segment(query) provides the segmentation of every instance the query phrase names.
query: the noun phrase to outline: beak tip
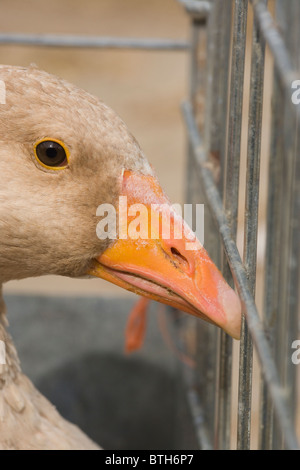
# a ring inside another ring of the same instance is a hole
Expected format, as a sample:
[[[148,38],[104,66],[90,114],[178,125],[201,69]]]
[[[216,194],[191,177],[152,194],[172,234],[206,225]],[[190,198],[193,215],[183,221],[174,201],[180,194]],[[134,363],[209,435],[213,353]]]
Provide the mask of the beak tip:
[[[230,288],[220,294],[220,301],[226,314],[226,323],[223,327],[226,332],[235,339],[240,340],[241,318],[241,311],[242,311],[240,299],[233,289]]]

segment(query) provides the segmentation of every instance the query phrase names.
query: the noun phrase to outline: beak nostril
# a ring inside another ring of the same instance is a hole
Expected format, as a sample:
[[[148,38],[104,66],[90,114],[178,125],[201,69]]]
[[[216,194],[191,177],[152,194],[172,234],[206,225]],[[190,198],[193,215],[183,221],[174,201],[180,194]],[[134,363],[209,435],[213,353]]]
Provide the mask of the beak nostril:
[[[177,248],[173,247],[171,247],[171,252],[173,256],[180,264],[186,266],[184,267],[188,267],[189,265],[188,260],[179,252]]]

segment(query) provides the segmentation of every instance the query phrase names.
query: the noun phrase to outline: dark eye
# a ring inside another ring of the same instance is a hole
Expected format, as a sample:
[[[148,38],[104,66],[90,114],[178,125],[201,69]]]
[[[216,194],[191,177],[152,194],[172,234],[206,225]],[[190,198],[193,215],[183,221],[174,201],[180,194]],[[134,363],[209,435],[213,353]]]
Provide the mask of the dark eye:
[[[55,141],[48,139],[50,140],[45,140],[38,142],[35,146],[35,155],[39,162],[44,166],[54,169],[61,169],[65,168],[68,164],[68,152],[66,148],[62,142]]]

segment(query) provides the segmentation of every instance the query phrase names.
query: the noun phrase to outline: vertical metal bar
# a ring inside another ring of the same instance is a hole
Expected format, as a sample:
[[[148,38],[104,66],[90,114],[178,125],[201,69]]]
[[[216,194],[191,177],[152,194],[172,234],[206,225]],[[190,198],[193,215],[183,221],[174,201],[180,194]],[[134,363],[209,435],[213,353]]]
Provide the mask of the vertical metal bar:
[[[231,23],[231,4],[225,4],[223,0],[215,0],[212,5],[208,24],[207,57],[206,95],[205,106],[204,144],[211,163],[212,170],[215,175],[215,179],[218,180],[220,173],[220,169],[223,165],[225,150],[227,124],[228,78],[229,66]],[[214,415],[216,408],[217,396],[217,392],[215,388],[216,380],[216,373],[218,361],[218,352],[215,347],[217,340],[218,332],[208,324],[210,347],[210,359],[209,363],[210,369],[210,383],[211,385],[209,401],[210,401],[208,423],[211,440],[214,441],[215,429]],[[215,263],[220,267],[221,261],[221,249],[218,232],[216,231],[214,221],[210,215],[205,221],[205,233],[206,231],[205,246]]]
[[[193,323],[196,330],[196,365],[194,373],[194,381],[202,408],[203,414],[203,420],[202,427],[205,427],[209,441],[213,443],[213,431],[212,424],[214,421],[214,389],[215,381],[214,377],[215,373],[215,352],[214,348],[215,340],[215,328],[211,325],[207,323],[197,321]],[[203,18],[195,17],[191,19],[191,31],[192,35],[191,44],[191,74],[190,97],[199,130],[203,132],[204,124],[205,88],[206,80],[206,63],[207,57],[206,53],[207,37],[207,19],[205,15]],[[195,164],[192,152],[191,144],[189,143],[187,178],[187,200],[191,203],[201,203],[205,202],[204,195],[194,168]],[[209,212],[205,210],[205,240],[210,241],[210,246],[205,245],[208,250],[217,246],[216,242],[212,243],[208,234],[210,232],[209,228],[212,224]],[[198,429],[196,429],[200,447],[207,448],[207,443],[203,441]],[[186,319],[186,321],[193,322],[193,319]]]
[[[222,32],[220,39],[220,45],[219,68],[218,74],[219,78],[219,94],[218,99],[220,111],[219,114],[219,121],[221,132],[219,133],[220,137],[218,142],[220,151],[220,175],[224,175],[225,171],[226,152],[228,123],[228,90],[230,67],[229,69],[231,48],[232,30],[232,20],[233,6],[232,2],[229,3],[219,0],[222,5],[223,16],[220,15],[221,21],[220,27]],[[223,198],[225,178],[221,177],[219,183],[220,196]],[[216,146],[211,148],[215,153],[218,146]]]
[[[209,203],[210,208],[217,224],[220,235],[222,239],[226,256],[231,268],[238,291],[243,303],[247,317],[247,321],[256,349],[262,368],[264,378],[267,383],[273,402],[279,424],[284,433],[286,445],[290,449],[299,449],[299,444],[290,417],[287,407],[287,403],[284,391],[280,385],[276,367],[271,352],[253,297],[248,286],[247,275],[241,260],[236,244],[231,235],[229,223],[225,214],[218,190],[213,180],[211,172],[207,166],[207,157],[204,151],[203,143],[198,131],[192,111],[190,103],[184,103],[183,108],[183,113],[191,142],[193,147],[196,164],[195,168],[198,172]]]
[[[281,179],[283,159],[283,137],[282,133],[283,121],[283,92],[276,72],[273,79],[273,89],[271,109],[272,120],[271,129],[270,157],[268,175],[267,229],[266,244],[265,267],[264,302],[263,316],[265,332],[270,344],[270,347],[274,356],[275,346],[275,327],[277,319],[279,296],[279,276],[281,260],[280,259],[280,233],[281,223],[279,209],[282,190]],[[259,448],[263,450],[271,450],[273,446],[273,424],[274,418],[273,409],[273,405],[269,394],[267,385],[262,377],[261,383]]]
[[[284,129],[279,119],[273,127],[279,133],[275,142],[275,136],[273,131],[272,143],[275,157],[270,163],[270,176],[272,167],[276,161],[276,151],[279,156],[274,173],[275,180],[271,178],[269,191],[271,203],[269,206],[274,208],[273,214],[269,214],[268,221],[268,234],[272,249],[268,250],[267,257],[268,267],[270,267],[271,258],[270,253],[277,258],[278,262],[272,262],[276,269],[281,269],[282,274],[279,275],[279,271],[266,278],[266,285],[270,287],[270,279],[276,279],[276,286],[273,290],[273,296],[271,306],[274,308],[266,312],[266,324],[271,326],[274,314],[278,309],[278,305],[280,302],[284,305],[283,297],[288,300],[286,307],[286,311],[291,312],[292,324],[295,318],[294,312],[296,304],[298,306],[298,298],[294,291],[295,282],[292,274],[295,274],[297,280],[299,275],[299,266],[291,263],[294,255],[299,256],[298,238],[299,223],[298,219],[299,209],[299,182],[298,178],[299,168],[296,164],[296,145],[292,137],[296,134],[290,131],[295,124],[290,125],[285,119]],[[233,243],[235,238],[236,230],[237,201],[233,199],[235,194],[237,199],[237,195],[239,172],[240,132],[237,123],[241,124],[242,99],[239,99],[243,92],[244,64],[244,56],[245,44],[239,39],[238,46],[243,49],[242,66],[240,61],[237,58],[236,43],[233,44],[231,73],[230,102],[230,108],[228,132],[227,156],[224,166],[225,175],[224,196],[224,205],[227,212],[227,215],[231,222],[230,229]],[[254,328],[252,314],[247,308],[247,316],[250,328],[257,347],[259,355],[262,361],[262,366],[264,373],[264,379],[267,383],[272,395],[274,401],[278,423],[285,434],[288,447],[293,448],[297,446],[292,427],[290,425],[291,421],[285,405],[285,400],[277,377],[277,373],[268,348],[265,337],[259,325],[257,326],[258,330]],[[227,361],[225,342],[222,337],[219,343],[219,348],[222,352],[218,366],[218,378],[216,390],[218,391],[218,399],[216,409],[217,437],[216,441],[219,448],[228,448],[230,433],[230,420],[225,419],[229,416],[230,406],[231,357]],[[245,448],[249,447],[249,431],[250,427],[249,423],[250,383],[250,376],[247,371],[250,357],[249,353],[251,346],[246,346],[245,341],[249,338],[247,334],[243,332],[243,348],[241,354],[241,372],[246,375],[241,375],[240,382],[242,389],[246,393],[240,391],[240,404],[242,400],[241,397],[244,396],[243,406],[246,410],[246,414],[240,415],[240,429],[238,432],[239,448]],[[250,150],[254,154],[259,155],[259,150],[254,148],[249,150],[250,146],[259,145],[259,137],[255,143],[253,135],[251,135],[251,123],[248,147],[248,197],[250,194],[251,187],[254,188],[256,183],[251,181],[251,176],[256,180],[259,167],[259,160],[250,159]],[[278,337],[277,344],[282,344],[282,349],[286,352],[292,332],[290,320],[287,322],[288,328],[288,333],[282,326],[287,318],[278,315],[281,322],[277,325],[276,330],[281,333],[277,335]],[[254,224],[256,232],[256,220],[255,209],[256,199],[250,197],[246,202],[249,214],[246,214],[246,236],[251,233],[251,227],[250,220]],[[218,136],[214,132],[216,128],[211,127],[212,122],[208,122],[207,128],[209,132],[205,131],[205,145],[206,153],[211,153],[213,146],[218,140]],[[263,424],[268,424],[260,435],[264,437],[265,444],[269,445],[270,430],[272,423],[272,416],[271,407],[267,405],[267,412],[264,416],[268,420]],[[246,265],[249,254],[249,266],[251,263],[252,275],[254,271],[255,257],[253,264],[250,260],[255,250],[251,251],[253,240],[245,239],[245,259]],[[213,126],[218,122],[219,116],[218,117],[219,109],[217,104],[212,97],[212,101],[208,100],[208,105],[207,109],[212,111],[210,116],[215,117]],[[236,37],[239,30],[237,21],[238,13],[238,8],[247,7],[244,2],[235,1],[235,16],[234,35]],[[293,378],[289,382],[289,375],[292,370],[289,366],[282,366],[282,359],[278,357],[279,367],[279,373],[281,366],[283,371],[283,379],[292,384]],[[287,292],[293,293],[293,299],[291,302],[289,294],[280,297],[279,293],[282,280]],[[288,161],[287,168],[283,168],[283,160],[277,147],[285,150]],[[263,29],[264,24],[260,16],[259,23],[260,31],[265,39],[271,40],[269,36]],[[270,227],[281,228],[282,232],[279,237],[274,236],[274,230],[271,237]],[[276,105],[276,111],[278,115],[282,114],[283,106],[280,107],[280,95]],[[280,80],[286,88],[287,79],[282,78],[283,69],[280,68]],[[275,203],[277,194],[270,190],[275,189],[279,194],[277,208]],[[276,252],[275,247],[281,247],[282,241],[284,241],[284,249]],[[253,279],[250,278],[250,291],[254,292]],[[284,57],[281,53],[280,58],[282,64],[284,60],[289,61],[289,57]],[[231,263],[231,268],[236,275],[236,266]],[[285,45],[281,41],[281,52],[285,51]],[[294,223],[293,228],[288,227],[290,219]],[[284,212],[287,202],[289,206],[288,213]],[[274,188],[273,181],[278,181],[278,186]],[[280,133],[284,130],[284,139],[280,137]],[[238,68],[239,74],[233,65],[239,64]],[[265,295],[270,299],[270,289]],[[198,119],[198,127],[202,125],[202,121]],[[202,180],[202,184],[207,189],[205,180]],[[279,227],[284,220],[285,228]],[[252,204],[254,204],[254,215],[251,210]],[[204,403],[208,403],[207,398],[202,395],[205,400]],[[220,232],[221,234],[224,226],[220,226]],[[246,37],[245,30],[242,39]],[[258,103],[256,109],[259,109],[260,103]],[[284,192],[278,191],[282,187]],[[202,363],[202,370],[206,364]],[[233,157],[238,154],[237,160]],[[294,399],[291,395],[290,402]],[[287,70],[291,73],[291,67]],[[241,74],[242,80],[238,80]],[[214,79],[214,87],[217,83]],[[227,185],[233,183],[233,187]],[[209,388],[205,388],[205,394]],[[259,5],[264,3],[260,0]],[[246,300],[244,305],[248,306]],[[289,51],[290,44],[288,43],[288,49]],[[276,210],[279,213],[277,218]],[[233,222],[230,220],[233,215]],[[256,233],[255,234],[255,245],[256,243]],[[286,394],[287,389],[283,390]],[[272,325],[269,331],[272,331]],[[210,416],[210,410],[207,415]],[[269,428],[268,432],[264,431]],[[216,36],[220,38],[220,34]],[[270,50],[274,51],[274,47]],[[275,83],[275,87],[279,85]],[[238,112],[240,109],[240,116]],[[276,66],[278,68],[278,62]]]
[[[300,329],[300,144],[299,140],[300,124],[299,114],[297,112],[295,122],[294,155],[292,172],[293,178],[291,183],[292,189],[292,203],[290,225],[290,243],[289,266],[289,287],[288,291],[290,324],[289,328],[288,351],[291,351],[292,344],[295,339],[299,339]],[[298,376],[299,370],[299,365],[294,364],[290,358],[287,374],[287,384],[290,384],[291,393],[290,398],[294,421],[294,425],[298,426],[296,413],[300,408],[300,403],[298,387],[300,376]],[[300,1],[293,0],[291,15],[293,19],[292,60],[296,71],[300,71],[300,30],[299,26],[300,10]]]
[[[300,327],[300,238],[300,161],[300,143],[299,141],[300,127],[299,117],[298,116],[295,137],[295,152],[292,172],[293,178],[291,183],[292,189],[292,201],[290,225],[290,242],[289,265],[289,286],[288,284],[289,314],[290,321],[289,330],[289,334],[287,347],[288,353],[288,359],[287,380],[290,403],[294,426],[298,425],[296,413],[299,412],[300,402],[299,393],[297,389],[298,382],[299,365],[292,362],[292,345],[295,340],[299,339]]]
[[[291,209],[292,197],[291,184],[293,177],[292,173],[293,169],[292,160],[293,160],[294,130],[294,122],[290,118],[288,111],[289,104],[286,103],[289,97],[284,96],[284,108],[283,112],[284,116],[283,129],[284,148],[281,178],[282,180],[282,193],[279,207],[280,215],[280,260],[279,283],[278,287],[280,294],[278,301],[278,313],[275,336],[276,345],[275,354],[277,366],[281,383],[286,389],[286,394],[289,395],[290,391],[287,390],[288,346],[289,326],[290,325],[289,310],[288,288],[289,282],[289,269],[290,231]],[[275,427],[274,448],[281,449],[283,444],[283,436],[281,431]]]
[[[258,214],[259,190],[260,161],[261,134],[263,99],[264,69],[264,60],[265,46],[254,18],[253,25],[252,49],[250,83],[250,98],[248,132],[247,166],[246,187],[245,219],[244,234],[244,263],[247,274],[249,285],[254,297],[255,295],[257,248]],[[239,380],[238,428],[237,443],[237,449],[250,449],[251,413],[252,381],[253,346],[250,333],[244,317],[243,317],[241,334],[240,351]]]
[[[233,235],[236,231],[237,225],[238,201],[240,153],[242,116],[243,92],[246,36],[247,18],[247,0],[235,0],[233,38],[231,70],[230,95],[229,124],[228,136],[227,157],[225,172],[226,190],[224,194],[224,203],[225,209],[228,215]]]
[[[297,400],[297,368],[291,359],[291,346],[293,341],[298,338],[299,328],[300,303],[299,292],[300,268],[299,264],[300,252],[300,149],[299,139],[300,125],[299,113],[295,113],[295,117],[292,121],[287,117],[287,125],[292,126],[292,135],[290,155],[291,177],[290,181],[288,182],[291,195],[290,200],[291,207],[290,211],[288,243],[289,243],[289,249],[287,263],[288,274],[287,293],[287,315],[289,323],[286,348],[287,352],[286,383],[288,398],[293,419],[294,425],[296,420]],[[300,55],[299,51],[300,41],[300,30],[299,26],[300,10],[300,2],[297,0],[292,0],[287,21],[290,30],[288,47],[290,51],[293,68],[299,71],[300,65]],[[293,90],[291,90],[291,94],[287,96],[287,107],[291,102],[291,95]]]
[[[225,173],[224,196],[224,206],[229,220],[232,237],[236,239],[238,204],[240,151],[243,95],[244,69],[247,19],[247,10],[248,4],[247,0],[235,0],[231,67],[230,98],[227,153],[224,169]],[[216,416],[217,418],[217,448],[228,449],[230,445],[231,421],[231,385],[232,363],[232,340],[224,332],[220,332],[218,345],[219,349],[219,359],[218,382],[217,386],[219,393]],[[223,273],[228,282],[233,285],[231,273],[228,263],[224,259],[223,266]]]
[[[206,30],[205,32],[206,20],[191,19],[191,40],[190,63],[190,100],[193,106],[193,110],[197,119],[198,124],[201,129],[203,126],[204,89],[205,85],[205,61],[203,64],[203,52],[206,48]],[[197,189],[197,188],[190,184],[193,180],[194,173],[193,169],[194,163],[190,143],[189,146],[188,153],[186,177],[187,178],[186,193],[187,202],[191,203]]]
[[[290,286],[297,290],[297,264],[291,255],[293,232],[291,224],[293,213],[294,186],[297,152],[297,134],[299,130],[299,125],[297,112],[291,116],[290,112],[292,88],[290,92],[286,91],[284,105],[284,161],[282,165],[282,195],[280,207],[281,219],[281,229],[280,252],[281,260],[279,276],[279,286],[281,293],[279,300],[278,323],[276,338],[276,356],[281,382],[285,389],[292,419],[294,415],[295,369],[290,357],[290,348],[297,326],[297,317],[296,304]],[[299,11],[299,3],[292,0],[285,12],[285,19],[280,18],[277,14],[277,20],[284,28],[284,39],[290,54],[292,66],[296,67],[298,60],[297,42],[299,28],[295,16]],[[275,448],[282,448],[283,438],[279,430],[275,429]],[[297,251],[297,242],[294,247]]]
[[[225,157],[226,145],[226,132],[228,96],[228,80],[230,55],[232,6],[231,2],[226,4],[223,0],[215,0],[210,13],[208,25],[208,35],[207,56],[208,60],[207,69],[207,84],[205,108],[205,129],[204,138],[205,148],[208,155],[213,158],[212,163],[216,168],[218,176],[220,173],[220,168]],[[222,189],[221,179],[220,181],[220,189]]]
[[[299,146],[297,138],[299,131],[299,113],[291,113],[291,98],[292,90],[282,89],[279,84],[278,72],[274,74],[274,81],[272,117],[272,136],[270,154],[268,207],[268,221],[266,263],[265,296],[265,314],[264,321],[276,361],[279,376],[281,383],[285,388],[285,392],[289,407],[290,418],[292,423],[296,406],[296,371],[290,357],[291,344],[297,330],[297,324],[299,303],[298,292],[299,270]],[[288,9],[282,0],[277,0],[276,5],[276,20],[279,25],[286,49],[289,53],[290,65],[296,70],[299,66],[299,52],[300,36],[298,22],[300,11],[299,1],[290,0]],[[275,448],[282,448],[284,436],[273,418],[272,405],[265,386],[262,387],[260,448],[266,449]],[[280,83],[284,82],[281,76]]]

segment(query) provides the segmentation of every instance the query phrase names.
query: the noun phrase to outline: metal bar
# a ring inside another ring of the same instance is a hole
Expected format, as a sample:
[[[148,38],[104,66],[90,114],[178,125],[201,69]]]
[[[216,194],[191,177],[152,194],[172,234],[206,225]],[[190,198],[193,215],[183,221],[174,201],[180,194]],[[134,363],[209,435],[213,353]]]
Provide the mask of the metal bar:
[[[246,43],[247,11],[247,0],[235,0],[235,10],[233,30],[232,60],[231,67],[230,96],[229,120],[227,158],[227,166],[225,170],[226,186],[224,194],[224,207],[227,212],[233,239],[236,235],[238,207],[239,173],[242,117],[243,94],[244,74],[245,49]]]
[[[288,363],[288,334],[290,318],[289,319],[288,298],[288,281],[289,268],[288,270],[290,242],[289,241],[290,234],[291,206],[291,199],[292,195],[291,188],[291,184],[293,177],[291,164],[294,141],[294,122],[288,112],[287,98],[284,97],[282,113],[283,117],[283,153],[281,157],[283,161],[281,167],[282,171],[280,176],[282,189],[278,208],[280,220],[280,253],[276,255],[280,257],[280,267],[278,277],[278,289],[281,293],[278,297],[277,312],[277,320],[275,330],[275,356],[279,377],[282,387],[285,387],[287,398],[289,394],[287,389],[286,374]],[[274,430],[274,436],[273,441],[275,449],[281,449],[283,445],[282,431],[277,427]]]
[[[228,133],[227,154],[224,163],[224,191],[223,198],[225,211],[228,215],[229,223],[229,227],[232,239],[236,239],[237,227],[238,200],[239,188],[239,172],[242,114],[244,70],[247,18],[247,0],[235,0],[233,29],[231,68],[230,91],[229,110]],[[219,374],[219,383],[218,381],[219,395],[217,417],[218,428],[217,433],[217,448],[226,449],[230,448],[231,428],[231,387],[232,365],[232,339],[222,331],[219,334],[219,351],[220,355]],[[224,256],[222,269],[225,279],[233,286],[232,277],[228,263]]]
[[[296,231],[299,226],[299,213],[293,212],[296,187],[297,163],[296,157],[299,157],[299,147],[297,152],[297,137],[300,130],[298,122],[291,118],[289,111],[289,105],[290,97],[285,97],[284,108],[282,111],[284,118],[283,124],[284,140],[284,151],[282,155],[283,161],[281,167],[282,192],[279,206],[280,220],[280,265],[278,289],[280,293],[278,305],[278,318],[276,336],[276,354],[277,366],[281,383],[285,390],[287,399],[289,403],[289,409],[291,420],[294,420],[295,416],[294,394],[296,385],[295,380],[296,369],[290,358],[291,343],[297,338],[297,311],[298,271],[299,267],[297,265],[298,259],[299,232]],[[281,431],[275,433],[275,445],[277,449],[282,447],[282,442]]]
[[[226,154],[226,150],[228,122],[228,93],[229,73],[229,69],[231,46],[232,9],[232,4],[228,5],[222,0],[218,0],[222,8],[220,18],[220,25],[222,32],[220,39],[220,49],[218,61],[219,63],[219,70],[215,72],[219,77],[219,86],[217,99],[219,104],[219,129],[222,128],[222,132],[211,148],[211,151],[216,152],[217,150],[217,141],[219,146],[220,174],[224,174],[224,169]],[[219,188],[221,196],[223,197],[224,190],[223,186],[224,182],[222,178],[220,178]]]
[[[226,141],[228,93],[228,82],[231,40],[231,28],[232,8],[231,1],[228,5],[222,0],[215,0],[213,4],[209,18],[208,27],[207,61],[207,86],[205,106],[205,126],[204,135],[207,152],[212,158],[212,162],[218,171],[224,163],[226,150]],[[220,178],[220,190],[222,190],[222,182]]]
[[[201,19],[206,18],[209,13],[210,13],[211,7],[211,1],[207,1],[197,0],[199,1],[191,0],[178,0],[178,2],[184,6],[188,14],[192,15],[193,17],[197,19]]]
[[[207,439],[213,443],[214,435],[213,425],[214,421],[214,397],[215,381],[214,377],[215,371],[215,329],[207,323],[197,322],[194,326],[196,330],[196,349],[195,353],[196,361],[196,367],[193,372],[194,378],[194,387],[189,389],[189,401],[191,408],[197,397],[201,405],[202,414],[201,423],[201,432],[196,426],[196,433],[201,450],[207,447]],[[193,17],[191,24],[191,69],[190,99],[193,104],[194,113],[197,117],[197,125],[201,131],[203,128],[203,114],[205,91],[207,57],[206,53],[206,37],[207,33],[206,18],[200,19]],[[189,142],[188,160],[187,165],[187,202],[194,203],[204,202],[204,196],[196,175],[194,167],[193,151]],[[208,236],[208,231],[209,227],[212,223],[210,214],[205,211],[205,237],[211,247],[210,239]],[[193,422],[200,425],[200,419],[198,418]],[[186,318],[186,322],[191,322],[194,320]]]
[[[290,349],[297,330],[297,304],[298,276],[297,254],[299,241],[298,235],[295,231],[293,236],[294,221],[297,229],[299,215],[293,217],[294,198],[295,192],[296,162],[299,155],[299,148],[297,144],[297,140],[299,129],[298,115],[290,114],[291,92],[284,95],[284,105],[281,111],[283,118],[283,145],[281,181],[282,189],[280,203],[278,208],[280,215],[280,260],[279,283],[278,288],[281,292],[278,304],[278,316],[276,336],[276,358],[281,383],[285,388],[290,411],[291,419],[294,419],[295,406],[296,370],[290,358]],[[277,11],[277,21],[283,32],[283,37],[290,52],[290,57],[294,67],[298,66],[298,52],[297,48],[299,31],[297,19],[299,14],[299,2],[292,0],[282,16]],[[281,432],[275,427],[274,444],[276,448],[282,448],[282,439]]]
[[[288,351],[291,351],[291,346],[294,340],[299,338],[300,328],[300,216],[300,144],[299,140],[300,128],[300,122],[299,115],[297,115],[294,124],[294,152],[291,172],[292,176],[290,187],[292,191],[290,218],[290,239],[289,237],[290,250],[288,263],[289,269],[289,280],[287,296],[289,301],[288,308],[288,313],[290,319],[288,337]],[[289,397],[294,421],[296,426],[297,421],[298,397],[297,382],[299,370],[299,366],[295,365],[290,358],[290,353],[288,353],[289,363],[287,370],[287,384],[289,388]],[[292,49],[292,56],[293,64],[299,72],[300,67],[300,54],[299,50],[300,40],[300,30],[299,26],[300,10],[300,1],[293,0],[293,8],[290,14],[293,21],[293,36],[291,37]]]
[[[219,194],[218,190],[213,180],[211,172],[207,166],[207,159],[201,138],[198,131],[193,114],[191,104],[187,102],[183,106],[183,114],[188,132],[189,137],[194,149],[194,156],[197,163],[196,167],[217,225],[220,234],[222,239],[225,251],[244,309],[248,325],[261,365],[264,376],[271,396],[273,401],[276,414],[279,424],[283,432],[286,445],[288,449],[300,449],[300,447],[290,418],[286,401],[285,393],[280,384],[276,368],[268,342],[264,333],[263,325],[259,317],[254,300],[248,285],[247,275],[234,240],[231,234],[231,229],[228,223]]]
[[[279,74],[280,79],[284,87],[290,88],[291,81],[295,78],[290,56],[283,39],[268,9],[263,0],[252,0],[254,14],[263,37],[270,49],[274,58],[274,62]]]
[[[220,168],[225,160],[226,146],[228,79],[228,68],[231,40],[231,16],[232,11],[231,4],[226,5],[223,0],[217,0],[213,2],[208,22],[206,89],[204,133],[206,150],[213,168],[216,175],[220,175]],[[210,388],[207,392],[206,403],[208,400],[210,413],[207,426],[210,430],[211,439],[215,440],[215,427],[218,419],[214,419],[218,409],[219,397],[219,389],[216,385],[219,379],[220,361],[219,349],[215,347],[220,332],[209,325],[206,335],[206,340],[210,354],[209,360],[210,372]],[[221,263],[221,249],[218,232],[214,230],[214,223],[211,214],[206,214],[205,223],[205,245],[215,263],[220,267]],[[228,361],[226,351],[222,356]],[[220,179],[220,191],[224,181]]]
[[[291,93],[291,85],[293,81],[299,78],[299,73],[293,67],[291,58],[289,52],[276,24],[263,0],[251,0],[255,17],[259,28],[264,39],[268,45],[273,56],[276,69],[282,85],[287,93]],[[290,101],[290,109],[300,117],[300,105],[295,106]]]
[[[198,390],[198,386],[195,375],[195,369],[185,361],[180,360],[179,363],[180,371],[183,381],[188,406],[188,410],[192,419],[193,425],[193,434],[196,438],[196,442],[198,443],[201,450],[212,450],[213,448],[211,439],[207,431],[207,426],[206,413],[204,409],[204,404]],[[174,330],[175,336],[174,341],[178,348],[178,351],[186,351],[186,346],[184,336],[183,334],[178,334],[181,330],[185,331],[187,317],[184,315],[180,314],[177,316],[173,317],[173,321],[171,326],[175,328]],[[178,419],[181,419],[180,426],[182,423],[182,417],[179,413]],[[180,443],[182,442],[182,437],[179,435]],[[188,440],[186,444],[190,444]]]
[[[254,298],[255,294],[257,247],[258,217],[260,156],[263,97],[264,71],[264,61],[265,47],[261,40],[261,34],[257,27],[255,18],[253,22],[252,50],[250,80],[249,116],[248,129],[247,168],[246,187],[245,219],[244,230],[244,264],[247,274],[249,288]],[[240,349],[238,423],[237,448],[241,450],[245,450],[250,449],[252,381],[253,347],[251,336],[247,323],[243,317],[242,323]]]
[[[296,284],[293,289],[293,294],[288,292],[287,281],[287,272],[288,254],[290,243],[287,233],[290,225],[290,203],[287,196],[291,189],[294,169],[290,170],[288,179],[283,177],[290,165],[289,154],[294,144],[294,138],[299,131],[295,125],[295,114],[290,114],[290,89],[287,91],[276,67],[273,82],[272,107],[272,130],[269,169],[268,202],[265,285],[264,314],[263,318],[266,332],[277,366],[282,386],[287,383],[286,394],[291,410],[291,400],[289,396],[295,388],[293,373],[286,380],[286,363],[291,362],[287,356],[291,341],[286,337],[288,330],[290,337],[297,329],[297,313],[292,316],[292,321],[288,319],[287,299],[294,298],[298,290],[297,281],[299,274],[293,273],[292,277]],[[266,384],[262,381],[260,428],[259,445],[261,449],[282,448],[282,432],[276,425],[273,414],[273,405]],[[293,60],[293,56],[298,53],[299,37],[297,38],[299,31],[297,21],[292,20],[300,18],[296,11],[291,11],[294,2],[290,1],[288,9],[284,1],[276,1],[276,20],[281,32],[283,44],[291,53],[289,57],[290,67],[297,67],[297,61]],[[294,259],[297,259],[296,248],[294,247]],[[294,365],[290,364],[288,370],[292,369]]]
[[[187,397],[191,413],[194,423],[198,442],[201,444],[201,450],[211,450],[213,449],[211,441],[209,436],[207,432],[207,427],[206,414],[203,409],[203,402],[199,399],[199,395],[198,391],[195,387],[195,378],[193,372],[185,365],[183,365],[183,374],[185,382],[187,386]]]
[[[127,38],[90,36],[64,35],[44,34],[46,35],[34,34],[0,33],[0,44],[7,45],[30,46],[55,47],[95,48],[109,48],[158,50],[177,51],[184,51],[188,50],[190,46],[189,42],[182,40],[165,39],[155,38]]]
[[[283,136],[282,132],[283,124],[283,118],[282,109],[284,109],[283,91],[280,85],[277,70],[273,79],[273,86],[271,116],[272,114],[270,153],[268,176],[267,215],[267,225],[265,267],[264,299],[263,318],[265,333],[268,339],[273,356],[275,356],[275,326],[277,322],[278,308],[280,292],[279,287],[279,276],[281,263],[280,254],[280,244],[281,222],[279,210],[282,191],[281,177],[282,173],[283,157]],[[261,396],[260,405],[259,448],[263,450],[271,450],[273,446],[273,405],[267,386],[262,376],[261,383]]]
[[[300,231],[300,148],[299,140],[300,124],[299,114],[295,116],[291,122],[289,118],[289,114],[287,111],[286,116],[286,126],[292,128],[292,137],[290,141],[287,134],[287,138],[290,149],[289,155],[290,177],[286,185],[287,192],[290,192],[289,229],[287,240],[289,245],[289,251],[287,254],[287,268],[288,272],[287,277],[286,305],[288,321],[288,328],[286,340],[286,356],[287,360],[285,376],[287,393],[292,417],[293,421],[296,422],[297,400],[297,368],[291,359],[290,353],[292,342],[299,337],[298,325],[300,309],[299,287],[300,273],[300,241],[299,237]],[[288,11],[287,25],[289,45],[293,67],[299,71],[300,63],[299,49],[300,41],[299,21],[300,15],[300,4],[298,0],[293,0]],[[289,109],[291,98],[289,93],[286,98],[287,102],[286,106]]]

